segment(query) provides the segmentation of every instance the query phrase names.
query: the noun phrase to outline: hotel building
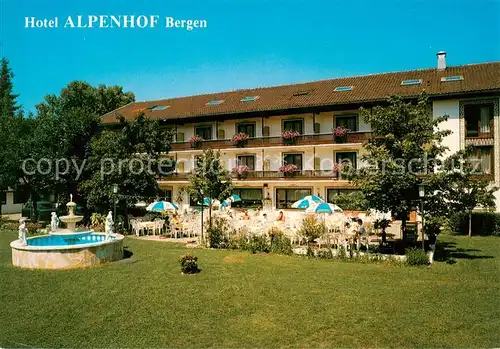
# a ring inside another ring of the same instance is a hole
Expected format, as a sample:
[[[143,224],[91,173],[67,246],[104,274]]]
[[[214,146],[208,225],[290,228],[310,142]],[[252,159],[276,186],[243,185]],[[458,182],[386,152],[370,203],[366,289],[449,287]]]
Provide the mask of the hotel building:
[[[172,174],[160,178],[159,184],[167,200],[175,200],[193,172],[196,157],[205,149],[218,149],[229,171],[238,165],[247,166],[249,171],[240,176],[234,175],[235,192],[243,199],[243,205],[269,206],[275,209],[287,208],[302,196],[311,194],[318,195],[332,202],[336,194],[357,190],[348,181],[338,176],[332,169],[335,163],[347,160],[358,167],[363,165],[359,160],[364,151],[363,144],[370,138],[371,128],[359,115],[360,106],[369,109],[384,103],[390,95],[400,95],[409,100],[417,98],[424,90],[429,96],[434,116],[448,115],[449,119],[440,126],[454,132],[444,140],[452,154],[470,144],[478,146],[477,156],[481,158],[481,170],[492,184],[500,185],[500,62],[446,67],[446,53],[438,52],[436,68],[342,78],[288,85],[232,91],[194,96],[132,103],[104,115],[101,121],[105,124],[115,124],[119,115],[131,121],[140,111],[174,131],[174,142],[168,156],[175,160],[176,168]],[[334,140],[332,128],[343,126],[350,130],[343,140]],[[239,133],[246,133],[249,139],[238,146],[232,142],[232,136]],[[287,130],[296,131],[299,135],[291,142],[284,140],[281,134]],[[295,164],[296,170],[290,173],[281,172],[286,164]],[[182,205],[196,204],[184,193]],[[500,192],[496,192],[497,211],[500,207]],[[194,143],[189,141],[198,136],[204,141]]]

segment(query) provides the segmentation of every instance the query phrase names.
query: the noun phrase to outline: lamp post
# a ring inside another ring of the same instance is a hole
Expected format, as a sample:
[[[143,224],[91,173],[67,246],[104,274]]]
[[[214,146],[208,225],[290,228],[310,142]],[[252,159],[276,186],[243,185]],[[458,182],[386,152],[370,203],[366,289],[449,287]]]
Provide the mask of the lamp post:
[[[118,184],[114,184],[113,187],[113,193],[114,209],[114,213],[113,217],[116,222],[116,208],[117,198],[118,188]]]
[[[201,198],[202,198],[201,201],[201,243],[203,244],[204,239],[203,234],[203,227],[204,219],[203,221],[204,204],[204,194],[203,190],[200,190]]]
[[[425,250],[425,244],[424,225],[424,207],[425,189],[425,185],[421,183],[418,187],[420,200],[421,204],[421,209],[422,233],[422,249]]]

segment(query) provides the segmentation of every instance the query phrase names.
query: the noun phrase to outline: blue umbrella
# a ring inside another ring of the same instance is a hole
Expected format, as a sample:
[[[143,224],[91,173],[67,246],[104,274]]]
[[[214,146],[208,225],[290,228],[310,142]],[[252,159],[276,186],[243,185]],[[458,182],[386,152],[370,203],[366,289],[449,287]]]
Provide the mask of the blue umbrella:
[[[341,208],[334,204],[328,203],[323,202],[310,207],[306,209],[306,213],[327,213],[340,212],[344,212]]]
[[[203,200],[203,206],[209,206],[211,202],[213,206],[217,206],[221,204],[220,203],[219,200],[208,198],[210,197],[205,197]]]
[[[309,195],[293,203],[292,206],[293,208],[306,209],[320,203],[324,203],[323,199],[317,196],[311,195]]]
[[[232,194],[226,201],[236,202],[238,201],[242,201],[241,197],[236,194]]]
[[[162,201],[156,201],[158,202],[154,202],[147,207],[146,210],[149,211],[158,212],[162,212],[170,210],[177,210],[178,206],[175,204],[170,202]]]

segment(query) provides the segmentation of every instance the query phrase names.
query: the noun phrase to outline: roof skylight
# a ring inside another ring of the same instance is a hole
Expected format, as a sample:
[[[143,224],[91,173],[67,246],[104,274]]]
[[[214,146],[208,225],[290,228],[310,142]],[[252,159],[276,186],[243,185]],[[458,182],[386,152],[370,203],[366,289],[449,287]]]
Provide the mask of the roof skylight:
[[[171,106],[157,106],[152,109],[154,111],[164,110],[170,107]]]
[[[244,102],[251,102],[256,100],[260,98],[259,96],[248,96],[243,98],[239,101]]]
[[[293,94],[293,96],[300,96],[309,95],[311,91],[307,90],[302,90],[304,91],[298,91]]]
[[[448,77],[443,77],[441,78],[441,82],[445,82],[458,81],[464,80],[464,77],[462,76],[450,76]]]
[[[409,80],[403,80],[401,83],[401,85],[418,85],[422,83],[422,79],[411,79]]]
[[[352,90],[353,86],[344,86],[340,87],[336,87],[334,90],[335,92],[339,92],[350,91]]]
[[[223,100],[213,100],[208,102],[207,101],[206,105],[218,105],[223,103],[225,101]]]

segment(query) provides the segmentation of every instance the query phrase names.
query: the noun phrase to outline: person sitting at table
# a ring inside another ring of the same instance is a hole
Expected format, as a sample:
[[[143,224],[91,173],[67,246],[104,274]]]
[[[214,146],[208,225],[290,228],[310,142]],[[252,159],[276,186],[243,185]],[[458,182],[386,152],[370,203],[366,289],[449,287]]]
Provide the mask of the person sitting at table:
[[[171,221],[172,224],[176,225],[180,223],[181,221],[181,220],[177,213],[173,213]]]
[[[283,211],[280,211],[278,216],[276,220],[276,221],[283,222],[285,221],[285,217]]]
[[[249,211],[245,211],[244,216],[243,214],[242,220],[250,220],[250,218],[248,212]]]

